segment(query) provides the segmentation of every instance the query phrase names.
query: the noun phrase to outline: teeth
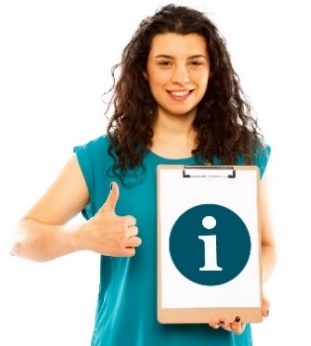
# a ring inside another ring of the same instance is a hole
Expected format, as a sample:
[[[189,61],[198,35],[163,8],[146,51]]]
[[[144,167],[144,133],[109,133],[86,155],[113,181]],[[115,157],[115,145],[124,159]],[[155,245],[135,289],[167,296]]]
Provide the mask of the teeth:
[[[184,96],[188,94],[190,92],[188,91],[171,91],[171,95],[172,94],[175,96]]]

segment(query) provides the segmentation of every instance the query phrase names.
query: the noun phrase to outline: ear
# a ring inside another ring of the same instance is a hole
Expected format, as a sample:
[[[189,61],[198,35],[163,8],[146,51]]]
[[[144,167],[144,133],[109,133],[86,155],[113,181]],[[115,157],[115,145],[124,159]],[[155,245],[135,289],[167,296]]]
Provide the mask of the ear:
[[[148,75],[146,71],[143,71],[143,76],[147,81],[148,79]]]

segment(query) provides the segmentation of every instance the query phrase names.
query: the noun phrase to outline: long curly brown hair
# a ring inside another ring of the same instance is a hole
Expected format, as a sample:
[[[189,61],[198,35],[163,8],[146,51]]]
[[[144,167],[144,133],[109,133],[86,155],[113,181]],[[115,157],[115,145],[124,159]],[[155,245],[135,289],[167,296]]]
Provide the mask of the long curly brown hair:
[[[253,164],[254,150],[263,148],[263,138],[255,117],[251,114],[252,109],[241,87],[239,78],[233,68],[224,38],[220,35],[218,29],[204,13],[188,7],[172,5],[163,6],[153,15],[143,20],[122,53],[121,63],[113,66],[112,73],[114,84],[110,91],[114,91],[106,112],[113,104],[113,113],[108,122],[107,133],[110,139],[110,147],[109,152],[115,159],[113,170],[115,174],[122,176],[127,170],[141,166],[144,155],[152,143],[153,133],[153,127],[157,112],[157,104],[151,93],[147,80],[143,77],[152,41],[155,35],[167,33],[175,33],[180,35],[199,34],[205,38],[207,44],[211,70],[207,90],[203,98],[198,105],[197,111],[193,126],[197,133],[197,146],[193,151],[193,155],[205,158],[207,162],[212,162],[214,156],[218,157],[223,164],[234,164],[238,156],[242,156],[247,164]],[[117,68],[121,69],[117,82],[115,76]]]

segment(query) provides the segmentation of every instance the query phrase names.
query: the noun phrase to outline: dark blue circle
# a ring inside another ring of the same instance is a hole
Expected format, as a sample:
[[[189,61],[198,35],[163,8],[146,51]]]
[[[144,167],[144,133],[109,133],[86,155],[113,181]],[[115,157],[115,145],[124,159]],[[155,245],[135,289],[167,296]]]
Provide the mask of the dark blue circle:
[[[203,285],[210,285],[210,286],[223,284],[235,278],[243,270],[249,259],[251,248],[251,242],[248,230],[242,219],[233,211],[223,206],[215,204],[204,204],[193,207],[185,212],[176,220],[171,231],[169,242],[169,249],[173,263],[182,275],[193,282]],[[200,270],[205,264],[205,242],[198,236],[211,236],[216,235],[217,264],[222,270],[217,271],[213,270]],[[208,216],[215,218],[217,224],[212,229],[208,229],[202,225],[202,220]]]

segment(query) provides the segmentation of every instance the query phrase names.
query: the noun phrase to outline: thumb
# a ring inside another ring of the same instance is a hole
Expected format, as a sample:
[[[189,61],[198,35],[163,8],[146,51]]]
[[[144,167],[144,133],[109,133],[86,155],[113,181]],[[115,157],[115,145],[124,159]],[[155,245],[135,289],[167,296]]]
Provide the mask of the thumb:
[[[268,317],[269,315],[269,311],[270,305],[269,301],[264,297],[266,296],[263,296],[262,303],[262,313],[264,317]]]
[[[117,184],[118,183],[112,182],[111,185],[111,189],[109,194],[106,200],[101,209],[103,211],[113,211],[114,213],[116,205],[119,198],[119,188]]]

